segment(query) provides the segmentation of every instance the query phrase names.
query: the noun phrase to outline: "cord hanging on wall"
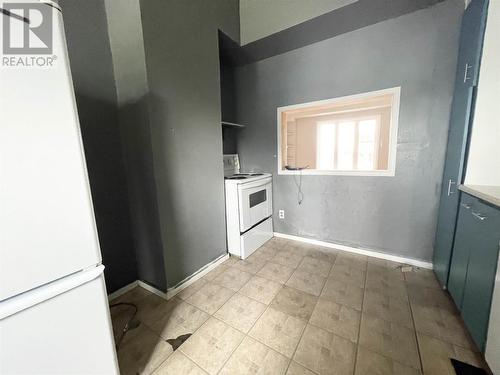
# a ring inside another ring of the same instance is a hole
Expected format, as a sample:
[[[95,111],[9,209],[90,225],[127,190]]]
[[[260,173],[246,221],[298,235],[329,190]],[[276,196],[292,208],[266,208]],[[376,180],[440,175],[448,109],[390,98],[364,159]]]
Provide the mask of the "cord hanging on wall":
[[[297,200],[299,205],[301,205],[303,201],[304,197],[304,194],[302,190],[302,171],[303,169],[307,169],[309,167],[308,165],[304,167],[299,167],[285,166],[285,169],[292,171],[299,171],[299,179],[298,183],[297,181],[295,173],[293,176],[295,185],[296,185],[298,190],[297,195]]]

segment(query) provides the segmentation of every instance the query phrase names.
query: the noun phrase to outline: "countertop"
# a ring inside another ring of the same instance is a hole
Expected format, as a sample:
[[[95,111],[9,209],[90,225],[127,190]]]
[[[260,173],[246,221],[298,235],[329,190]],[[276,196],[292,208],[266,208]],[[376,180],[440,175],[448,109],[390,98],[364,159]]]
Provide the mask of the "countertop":
[[[495,186],[473,185],[460,185],[459,189],[464,192],[474,196],[480,199],[490,203],[500,208],[500,186]]]

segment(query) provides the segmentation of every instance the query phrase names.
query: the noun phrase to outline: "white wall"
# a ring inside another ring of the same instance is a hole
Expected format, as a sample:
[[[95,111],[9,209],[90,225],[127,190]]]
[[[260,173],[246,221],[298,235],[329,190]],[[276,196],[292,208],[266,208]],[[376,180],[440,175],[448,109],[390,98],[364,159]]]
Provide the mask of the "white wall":
[[[499,260],[498,269],[495,282],[495,286],[491,309],[489,326],[486,349],[486,358],[487,362],[494,374],[500,374],[500,258]]]
[[[118,104],[122,104],[129,101],[135,101],[147,94],[147,81],[142,29],[142,25],[140,15],[140,6],[138,0],[105,0],[105,4],[108,23],[108,29],[113,60],[113,65],[116,84]]]
[[[290,27],[357,1],[358,0],[240,0],[240,36],[242,45],[249,43]]]
[[[500,1],[490,1],[480,73],[476,106],[465,183],[469,185],[477,185],[500,186],[500,85],[500,49],[498,45],[498,37],[500,33]]]

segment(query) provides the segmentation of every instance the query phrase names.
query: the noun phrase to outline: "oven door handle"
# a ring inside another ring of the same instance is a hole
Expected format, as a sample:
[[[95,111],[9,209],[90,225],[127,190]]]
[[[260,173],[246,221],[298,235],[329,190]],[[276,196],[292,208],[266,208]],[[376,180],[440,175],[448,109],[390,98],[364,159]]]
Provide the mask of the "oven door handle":
[[[273,182],[271,177],[268,178],[252,182],[240,184],[238,186],[239,189],[243,190],[260,187],[263,186],[268,185]]]

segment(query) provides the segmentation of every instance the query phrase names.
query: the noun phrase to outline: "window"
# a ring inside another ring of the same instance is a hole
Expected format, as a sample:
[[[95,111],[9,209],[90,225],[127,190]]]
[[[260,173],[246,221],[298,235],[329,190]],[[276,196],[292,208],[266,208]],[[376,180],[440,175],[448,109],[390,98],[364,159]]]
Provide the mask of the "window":
[[[303,174],[374,175],[393,176],[395,171],[395,161],[400,88],[384,90],[322,101],[278,108],[279,160],[278,170],[280,174],[290,174],[299,173],[294,169],[301,168]]]
[[[378,160],[378,153],[380,121],[380,116],[375,115],[370,117],[354,118],[340,121],[318,122],[317,126],[316,169],[323,170],[377,170],[379,165]]]

